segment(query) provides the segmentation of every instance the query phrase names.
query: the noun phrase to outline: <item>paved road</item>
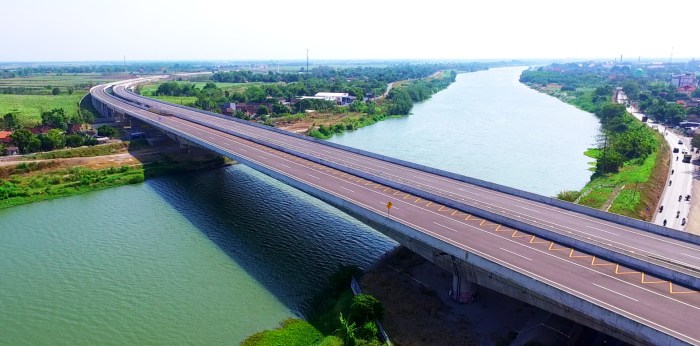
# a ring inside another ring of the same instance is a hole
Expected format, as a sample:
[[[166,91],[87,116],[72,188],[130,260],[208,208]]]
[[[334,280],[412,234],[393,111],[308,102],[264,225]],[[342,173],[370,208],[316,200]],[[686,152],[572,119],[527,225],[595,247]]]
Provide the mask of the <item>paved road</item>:
[[[386,213],[385,204],[390,200],[394,205],[388,217],[427,234],[554,287],[692,344],[700,344],[700,329],[695,327],[695,320],[700,314],[700,293],[562,246],[408,194],[232,135],[176,117],[160,117],[154,113],[134,108],[99,94],[99,88],[95,94],[106,102],[126,108],[170,131],[186,133],[226,153],[240,157],[378,213]],[[635,251],[650,256],[666,257],[696,268],[700,262],[700,247],[653,235],[486,189],[378,160],[366,158],[321,144],[274,133],[239,123],[167,106],[157,106],[221,127],[276,144],[280,144],[336,162],[420,187],[444,196],[517,218],[526,219],[565,233],[570,231],[578,236],[612,244],[621,251]],[[127,97],[141,99],[126,94],[124,89],[116,88],[117,92]]]
[[[647,122],[648,125],[656,128],[664,137],[668,143],[670,148],[678,148],[678,153],[672,153],[669,175],[661,198],[657,207],[664,206],[662,213],[657,209],[652,222],[658,225],[664,225],[663,220],[667,221],[665,226],[671,228],[679,230],[685,230],[686,226],[681,223],[684,217],[687,221],[690,208],[690,202],[685,200],[685,195],[692,195],[693,173],[694,164],[682,162],[683,158],[683,151],[690,152],[691,148],[690,142],[690,138],[677,134],[671,129],[666,128],[664,125],[651,122]],[[641,120],[644,115],[629,107],[627,111],[637,118]],[[683,197],[679,202],[679,196]]]

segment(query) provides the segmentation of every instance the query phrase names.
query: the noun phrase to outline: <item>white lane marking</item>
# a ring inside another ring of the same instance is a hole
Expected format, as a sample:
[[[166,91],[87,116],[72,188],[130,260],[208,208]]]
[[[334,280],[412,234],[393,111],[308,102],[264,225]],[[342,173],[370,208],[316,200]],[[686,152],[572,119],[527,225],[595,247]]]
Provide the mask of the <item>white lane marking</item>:
[[[291,168],[291,167],[285,164],[279,163],[279,165],[287,168]]]
[[[340,188],[348,191],[353,193],[356,192],[352,190],[344,187],[342,186],[337,186]]]
[[[683,255],[694,258],[700,260],[700,257],[693,256],[689,254],[684,253],[680,253]]]
[[[525,207],[518,205],[516,205],[516,207],[520,207],[519,208],[527,210],[532,212],[539,213],[540,213],[540,211],[533,209]]]
[[[457,230],[447,226],[441,224],[436,222],[432,222],[435,224],[442,227],[450,230],[456,233],[459,233],[459,231],[457,231]]]
[[[247,150],[242,148],[241,148],[236,149],[244,152],[247,152]]]
[[[308,173],[306,174],[316,179],[320,180],[322,178],[312,175],[313,174],[308,174]]]
[[[517,253],[503,248],[499,248],[504,251],[520,257],[530,261],[532,261],[532,259]]]
[[[620,236],[619,234],[613,232],[607,231],[602,229],[587,225],[588,228],[591,228],[596,230],[599,231],[611,234],[611,235]]]
[[[636,299],[621,293],[615,291],[597,284],[593,283],[593,285],[608,291],[619,295],[634,301],[639,301]]]

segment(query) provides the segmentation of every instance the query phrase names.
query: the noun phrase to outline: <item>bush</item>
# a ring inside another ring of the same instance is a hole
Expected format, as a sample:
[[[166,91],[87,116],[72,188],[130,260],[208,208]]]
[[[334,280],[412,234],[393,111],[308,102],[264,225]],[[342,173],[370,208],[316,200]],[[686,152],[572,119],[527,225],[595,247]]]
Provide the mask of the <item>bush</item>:
[[[581,192],[577,191],[563,191],[558,193],[556,198],[562,200],[570,202],[573,202],[580,196]]]
[[[371,295],[365,294],[361,294],[354,297],[350,307],[350,319],[360,324],[364,324],[367,322],[380,319],[383,317],[383,306],[379,300]]]
[[[357,334],[357,335],[360,339],[369,340],[376,338],[379,332],[378,327],[374,321],[367,321],[362,327],[358,329]]]
[[[103,126],[99,127],[97,132],[99,136],[108,137],[113,138],[117,136],[118,132],[116,128],[109,126]]]

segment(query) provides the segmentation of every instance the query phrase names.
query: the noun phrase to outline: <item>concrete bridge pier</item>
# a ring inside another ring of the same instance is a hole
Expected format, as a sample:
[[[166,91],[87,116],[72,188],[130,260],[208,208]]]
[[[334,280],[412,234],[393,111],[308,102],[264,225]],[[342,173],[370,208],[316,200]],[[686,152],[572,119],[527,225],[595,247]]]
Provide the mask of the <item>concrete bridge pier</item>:
[[[453,268],[452,272],[453,272],[452,288],[449,293],[450,297],[455,301],[461,303],[469,303],[478,300],[478,290],[479,286],[469,279],[468,274],[458,262],[456,258],[452,255]]]

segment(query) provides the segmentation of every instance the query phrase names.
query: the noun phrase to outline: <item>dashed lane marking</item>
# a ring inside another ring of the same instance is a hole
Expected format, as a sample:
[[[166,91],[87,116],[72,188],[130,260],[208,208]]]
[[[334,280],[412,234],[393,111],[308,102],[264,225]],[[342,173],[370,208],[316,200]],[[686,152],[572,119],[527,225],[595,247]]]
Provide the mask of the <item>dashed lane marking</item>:
[[[638,300],[634,298],[616,291],[610,289],[600,285],[594,283],[592,284],[600,288],[608,291],[619,295],[634,301],[638,301]]]
[[[503,248],[499,248],[504,251],[520,257],[530,261],[532,261],[532,259],[517,253]]]

